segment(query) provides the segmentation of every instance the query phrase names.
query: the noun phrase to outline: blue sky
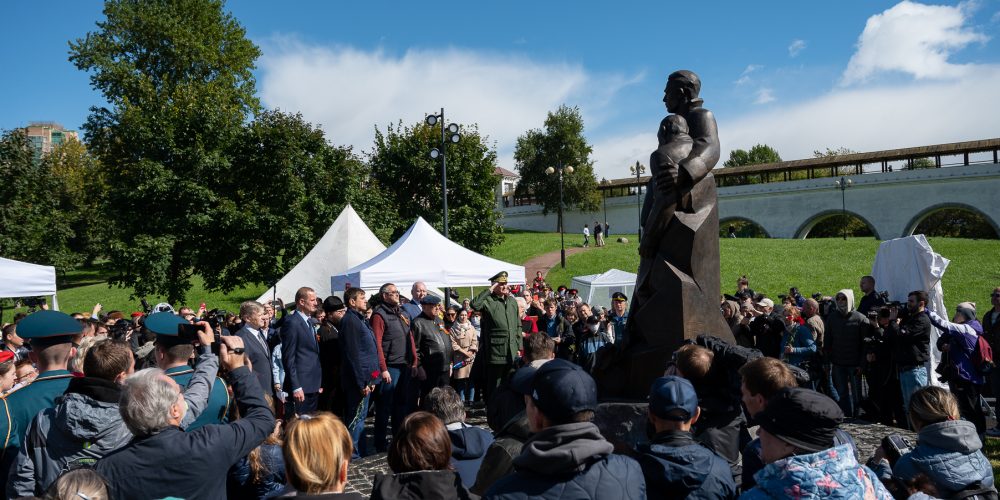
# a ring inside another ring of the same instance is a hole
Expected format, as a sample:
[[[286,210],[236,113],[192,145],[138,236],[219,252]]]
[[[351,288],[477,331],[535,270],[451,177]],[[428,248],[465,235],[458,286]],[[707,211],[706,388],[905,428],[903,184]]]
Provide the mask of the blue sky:
[[[564,103],[582,108],[598,176],[622,177],[636,160],[644,162],[655,145],[655,128],[665,112],[660,101],[665,76],[675,69],[691,69],[702,75],[704,104],[717,114],[724,151],[765,143],[775,146],[786,160],[810,156],[813,150],[841,146],[863,151],[1000,136],[1000,52],[996,38],[1000,29],[1000,0],[935,3],[871,1],[803,2],[470,2],[436,3],[437,11],[424,2],[260,1],[231,1],[226,5],[264,52],[256,70],[258,92],[265,106],[300,112],[323,127],[332,142],[369,150],[375,125],[419,121],[425,113],[444,106],[451,122],[476,123],[496,144],[503,166],[513,170],[512,153],[516,136],[543,123],[545,113]],[[0,128],[10,129],[34,120],[54,120],[74,129],[84,122],[90,106],[102,101],[89,87],[88,77],[67,62],[67,41],[85,35],[102,16],[100,2],[56,0],[48,2],[5,2],[0,5],[0,60],[7,76],[0,79]]]

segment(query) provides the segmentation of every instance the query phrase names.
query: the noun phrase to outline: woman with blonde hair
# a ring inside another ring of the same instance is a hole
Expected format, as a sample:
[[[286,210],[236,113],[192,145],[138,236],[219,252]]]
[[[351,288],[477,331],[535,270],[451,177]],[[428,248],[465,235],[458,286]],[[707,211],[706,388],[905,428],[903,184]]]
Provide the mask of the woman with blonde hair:
[[[343,493],[347,482],[348,466],[352,451],[352,440],[344,424],[332,414],[325,411],[301,416],[292,420],[286,425],[283,451],[288,487],[281,498],[322,499],[362,500],[362,496],[355,492]]]
[[[917,434],[917,443],[912,451],[901,456],[891,468],[891,476],[896,482],[909,485],[925,477],[932,483],[936,496],[943,498],[961,497],[966,498],[974,492],[984,495],[990,492],[996,493],[991,465],[981,450],[982,444],[974,424],[960,418],[958,403],[954,396],[946,390],[931,385],[920,389],[911,396],[909,407],[909,418]],[[882,449],[877,448],[875,458],[878,462],[878,472],[884,479],[888,474],[889,464]]]

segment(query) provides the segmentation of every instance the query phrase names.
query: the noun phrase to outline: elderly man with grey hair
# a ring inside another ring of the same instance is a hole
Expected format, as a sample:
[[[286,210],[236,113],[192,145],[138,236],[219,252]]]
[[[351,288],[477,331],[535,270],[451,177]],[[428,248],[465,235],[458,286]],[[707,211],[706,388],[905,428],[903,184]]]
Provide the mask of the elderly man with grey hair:
[[[442,420],[446,427],[452,443],[452,455],[451,462],[461,478],[463,486],[470,489],[475,482],[478,472],[488,449],[494,440],[493,435],[487,430],[465,424],[466,414],[465,407],[458,393],[450,386],[432,388],[425,401],[426,409]]]
[[[97,461],[96,469],[108,482],[110,498],[119,499],[176,497],[190,499],[226,497],[226,475],[231,466],[259,445],[274,429],[275,419],[264,398],[256,378],[246,365],[243,340],[235,336],[221,337],[220,355],[222,365],[226,368],[242,418],[232,423],[208,425],[191,432],[184,432],[179,426],[188,408],[179,386],[160,369],[152,368],[135,373],[124,382],[119,407],[121,417],[135,437],[129,444]]]
[[[253,300],[243,302],[240,307],[240,317],[243,322],[243,327],[234,334],[242,339],[250,362],[251,370],[255,374],[262,389],[266,394],[273,395],[274,384],[271,360],[271,350],[263,330],[267,325],[267,319],[263,305]]]

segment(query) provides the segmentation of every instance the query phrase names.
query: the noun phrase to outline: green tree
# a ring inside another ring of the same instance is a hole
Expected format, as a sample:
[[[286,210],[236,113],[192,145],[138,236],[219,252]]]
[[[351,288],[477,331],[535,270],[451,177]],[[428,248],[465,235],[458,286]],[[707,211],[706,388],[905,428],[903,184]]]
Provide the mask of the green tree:
[[[70,248],[69,243],[74,234],[69,218],[60,205],[61,180],[51,175],[50,162],[36,161],[30,143],[24,130],[4,131],[0,139],[0,178],[4,179],[4,185],[0,192],[0,256],[47,265],[54,265],[61,271],[79,264],[80,259]]]
[[[68,243],[70,250],[76,255],[76,259],[90,263],[105,253],[102,241],[107,235],[108,228],[102,220],[102,210],[107,191],[107,185],[104,173],[97,159],[89,153],[85,145],[78,140],[70,139],[55,148],[43,157],[44,165],[58,184],[57,199],[60,207],[73,229],[73,235]]]
[[[566,207],[575,207],[586,212],[596,211],[601,202],[597,181],[590,156],[593,151],[583,134],[584,128],[583,119],[578,108],[562,105],[556,111],[548,113],[543,129],[531,129],[517,139],[514,157],[520,177],[514,195],[521,197],[533,197],[542,207],[544,215],[558,210],[560,197],[557,175],[545,174],[546,169],[560,164],[573,167],[574,171],[563,175],[563,200]],[[557,230],[562,221],[557,221]]]
[[[440,160],[430,158],[429,153],[435,147],[440,148],[440,128],[422,122],[411,127],[400,124],[387,126],[385,132],[377,129],[374,147],[368,158],[371,169],[371,182],[390,193],[395,211],[379,213],[379,217],[397,216],[393,237],[397,237],[419,216],[443,232],[441,165]],[[447,167],[449,235],[451,240],[477,252],[485,253],[502,241],[502,229],[497,223],[496,199],[495,190],[501,179],[494,171],[498,165],[496,151],[488,146],[486,137],[480,134],[477,125],[462,126],[460,142],[447,144]]]
[[[249,116],[259,108],[252,71],[260,51],[246,36],[244,28],[224,10],[221,0],[107,0],[104,8],[105,20],[98,23],[98,30],[70,43],[70,60],[77,68],[91,73],[91,83],[109,105],[93,108],[84,127],[90,149],[99,158],[109,179],[121,188],[109,191],[107,216],[114,230],[108,245],[112,266],[121,273],[111,282],[134,287],[136,295],[163,294],[171,301],[182,301],[195,272],[218,267],[218,249],[233,242],[216,228],[234,213],[218,186],[233,172],[227,154]]]
[[[730,151],[730,158],[722,164],[725,167],[733,167],[760,164],[781,162],[782,160],[778,152],[773,148],[764,144],[758,144],[748,150],[738,149]]]

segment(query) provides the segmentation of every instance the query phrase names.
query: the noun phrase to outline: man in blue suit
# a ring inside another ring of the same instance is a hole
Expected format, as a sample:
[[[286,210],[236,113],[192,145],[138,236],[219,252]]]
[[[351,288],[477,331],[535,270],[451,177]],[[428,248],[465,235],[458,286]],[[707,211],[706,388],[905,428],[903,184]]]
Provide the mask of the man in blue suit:
[[[271,361],[271,350],[263,330],[266,325],[267,319],[262,305],[255,301],[244,301],[240,307],[240,316],[243,321],[243,327],[235,334],[242,339],[252,367],[252,371],[257,378],[265,394],[273,394],[273,380]]]
[[[347,428],[352,437],[353,447],[352,459],[358,458],[364,455],[366,446],[363,436],[365,420],[371,393],[380,381],[380,366],[375,336],[373,331],[364,314],[367,304],[364,291],[357,288],[350,288],[344,292],[344,301],[347,306],[347,312],[341,321],[339,340],[343,357],[341,368],[341,384],[345,395],[346,407]]]
[[[322,376],[318,342],[310,320],[317,306],[315,291],[308,287],[299,288],[295,295],[296,311],[285,318],[281,331],[282,347],[282,361],[285,371],[284,391],[291,395],[293,411],[297,416],[314,412],[318,409],[318,396],[321,388]]]

